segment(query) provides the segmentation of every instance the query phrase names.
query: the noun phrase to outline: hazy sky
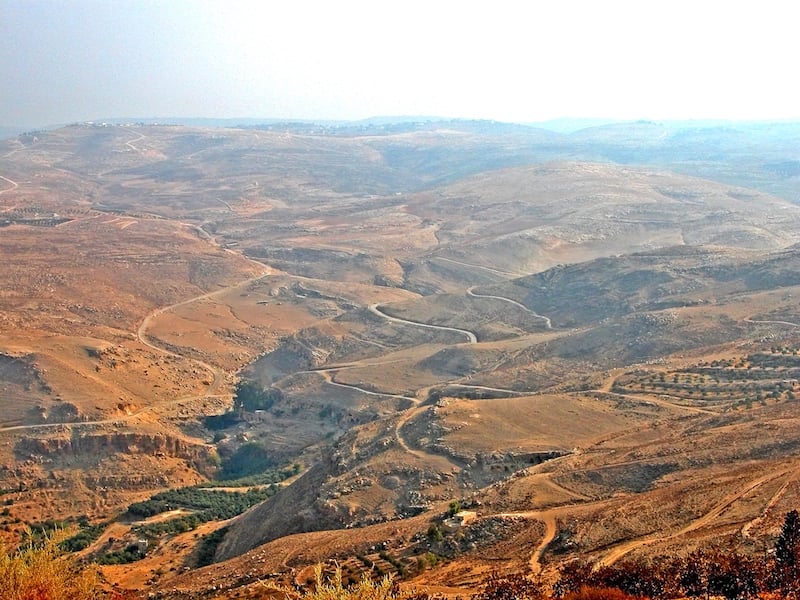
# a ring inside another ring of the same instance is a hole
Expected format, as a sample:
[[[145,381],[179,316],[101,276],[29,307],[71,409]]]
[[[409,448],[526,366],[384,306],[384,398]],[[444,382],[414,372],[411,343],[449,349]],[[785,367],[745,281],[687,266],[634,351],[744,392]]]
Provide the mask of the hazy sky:
[[[636,119],[699,118],[763,119],[800,117],[800,80],[797,75],[798,40],[793,2],[569,0],[488,1],[302,0],[0,0],[0,125],[34,126],[113,117],[234,117],[356,119],[379,115],[430,115],[529,122],[565,116]]]

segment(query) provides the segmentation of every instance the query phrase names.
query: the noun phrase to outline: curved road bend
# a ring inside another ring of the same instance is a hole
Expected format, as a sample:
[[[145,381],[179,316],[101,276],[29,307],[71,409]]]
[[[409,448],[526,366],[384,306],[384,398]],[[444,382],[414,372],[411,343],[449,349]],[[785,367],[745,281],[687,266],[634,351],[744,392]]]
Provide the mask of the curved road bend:
[[[792,327],[796,327],[794,328],[800,327],[800,324],[795,323],[786,321],[766,320],[760,320],[744,319],[744,322],[755,324],[769,324],[782,325]]]
[[[0,428],[0,433],[6,432],[42,429],[50,429],[58,427],[80,428],[101,425],[108,425],[133,419],[143,413],[159,408],[197,399],[219,397],[215,393],[223,382],[224,371],[200,360],[183,356],[162,348],[149,340],[146,333],[152,319],[163,313],[172,309],[205,299],[213,297],[249,284],[270,274],[270,270],[267,272],[234,285],[166,306],[154,310],[143,319],[136,332],[137,337],[142,344],[160,353],[170,356],[181,358],[186,358],[199,365],[212,374],[214,379],[212,383],[204,393],[184,396],[154,405],[144,406],[130,414],[117,416],[112,418],[90,421],[83,421],[68,423],[53,423],[4,427]]]
[[[200,394],[184,396],[155,405],[144,406],[130,414],[117,416],[113,418],[90,421],[83,421],[72,423],[54,423],[30,425],[20,425],[0,428],[0,433],[14,431],[34,430],[39,428],[48,429],[56,427],[67,427],[74,428],[113,424],[118,422],[130,420],[145,412],[158,408],[196,399],[219,397],[216,393],[224,380],[224,371],[200,360],[183,356],[165,349],[150,341],[146,332],[154,318],[167,311],[199,301],[211,298],[248,285],[269,275],[273,272],[268,266],[244,255],[228,249],[224,249],[228,252],[241,256],[250,263],[262,269],[262,273],[234,285],[202,294],[198,296],[163,307],[158,308],[146,315],[135,332],[138,340],[144,345],[160,353],[170,356],[189,359],[211,373],[213,377],[213,382],[204,393]],[[10,183],[12,187],[0,191],[0,194],[10,191],[20,186],[17,182],[0,175],[0,179]],[[147,137],[142,134],[124,144],[134,150],[139,151],[133,144]],[[187,227],[194,227],[189,224],[178,222]],[[7,155],[13,154],[16,150]]]
[[[0,190],[0,194],[2,194],[13,190],[19,187],[18,183],[6,177],[2,176],[0,176],[0,180],[2,180],[11,184],[11,187],[6,189]]]
[[[530,396],[539,395],[543,392],[537,391],[522,391],[503,388],[499,388],[486,386],[466,384],[454,382],[445,382],[443,385],[447,387],[454,387],[487,391],[492,392],[503,393],[515,396]]]
[[[533,553],[529,562],[529,566],[532,572],[536,575],[540,574],[542,570],[541,560],[547,548],[557,535],[557,525],[555,513],[549,512],[540,515],[540,519],[545,523],[545,532],[542,540]]]
[[[372,304],[367,308],[372,312],[377,315],[392,322],[425,328],[443,331],[454,332],[463,335],[467,337],[468,343],[473,344],[477,343],[477,338],[474,332],[466,330],[450,327],[434,325],[418,322],[391,316],[381,311],[379,304]]]
[[[761,523],[764,519],[768,511],[776,505],[778,501],[782,498],[789,486],[795,482],[800,474],[800,468],[789,475],[786,480],[776,493],[771,497],[758,516],[745,524],[740,531],[743,537],[750,537],[750,531],[752,527]]]
[[[526,306],[512,299],[500,296],[492,295],[478,294],[473,291],[476,286],[472,286],[466,290],[468,296],[478,298],[493,299],[506,302],[518,307],[543,321],[546,329],[552,329],[552,324],[550,318],[537,313]]]
[[[310,371],[313,373],[317,373],[322,376],[325,381],[330,385],[353,390],[367,395],[401,399],[410,401],[415,404],[420,403],[417,398],[400,394],[394,394],[386,392],[378,392],[372,391],[350,384],[341,383],[334,380],[330,370],[320,370],[318,371]]]
[[[214,297],[251,284],[262,279],[272,272],[267,268],[266,272],[229,287],[224,288],[210,292],[154,310],[143,319],[136,332],[137,337],[141,343],[150,348],[167,355],[182,358],[187,358],[161,347],[150,341],[146,332],[154,318],[166,312],[182,306]],[[191,358],[191,360],[213,374],[214,380],[207,393],[197,397],[205,397],[213,395],[221,384],[224,374],[222,370],[198,359]]]
[[[545,531],[542,539],[532,553],[529,565],[532,572],[538,575],[542,570],[542,558],[548,547],[555,538],[558,532],[557,518],[560,514],[575,508],[587,508],[608,505],[612,499],[603,499],[597,501],[569,504],[540,510],[516,512],[508,512],[485,516],[492,517],[516,518],[542,521],[545,526]]]
[[[124,145],[128,147],[132,150],[136,152],[140,152],[140,149],[133,145],[136,142],[138,142],[142,140],[146,137],[145,135],[140,133],[139,136],[133,139],[126,141]]]
[[[66,422],[25,425],[19,425],[4,427],[0,427],[0,434],[7,432],[43,429],[49,429],[63,427],[70,429],[70,430],[101,425],[110,425],[134,419],[144,413],[165,407],[203,398],[219,398],[230,397],[208,393],[198,395],[190,395],[184,396],[170,400],[154,405],[143,406],[129,414],[121,415],[111,418],[89,421]]]

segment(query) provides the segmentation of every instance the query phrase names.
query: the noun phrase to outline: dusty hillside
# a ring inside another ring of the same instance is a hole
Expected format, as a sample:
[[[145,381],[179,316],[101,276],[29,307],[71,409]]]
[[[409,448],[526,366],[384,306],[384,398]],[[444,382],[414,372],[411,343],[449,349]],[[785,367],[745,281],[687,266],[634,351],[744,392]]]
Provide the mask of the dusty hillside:
[[[263,576],[304,583],[305,570],[315,559],[338,558],[355,574],[372,563],[416,581],[470,590],[490,565],[541,571],[578,555],[614,560],[628,552],[673,551],[723,534],[751,550],[773,535],[779,511],[795,499],[796,446],[792,440],[798,373],[798,206],[763,193],[648,167],[550,159],[583,157],[564,137],[518,128],[443,124],[379,133],[292,130],[210,130],[163,126],[76,126],[0,142],[0,177],[0,391],[4,405],[0,427],[0,497],[6,504],[3,535],[15,541],[26,524],[50,518],[92,523],[104,531],[84,553],[121,557],[147,525],[201,514],[195,506],[140,521],[121,515],[126,506],[160,490],[249,473],[248,464],[281,476],[272,497],[228,525],[207,548],[205,536],[224,526],[220,514],[193,524],[199,534],[150,533],[146,555],[132,571],[109,566],[106,577],[145,592],[181,585],[190,596],[232,571],[231,593]],[[479,513],[476,523],[451,531],[442,520],[452,500]],[[201,553],[230,561],[187,577]],[[215,484],[224,490],[264,490],[264,480]],[[266,549],[283,557],[258,564]],[[604,148],[627,144],[623,135]]]
[[[794,327],[788,319],[794,309],[794,249],[767,255],[676,250],[608,259],[571,268],[572,275],[562,277],[561,267],[540,275],[550,286],[548,296],[561,308],[569,297],[590,297],[601,310],[573,311],[582,327],[554,322],[539,341],[523,330],[509,340],[455,344],[438,350],[421,339],[419,346],[392,354],[396,360],[434,350],[427,359],[414,363],[421,373],[437,364],[438,384],[404,392],[415,406],[396,419],[388,418],[340,438],[322,483],[315,478],[313,498],[302,523],[286,519],[286,504],[270,501],[233,526],[220,550],[219,558],[231,557],[253,547],[259,538],[267,541],[308,527],[315,518],[320,528],[360,526],[379,515],[391,519],[410,514],[415,508],[462,497],[482,498],[487,486],[534,464],[560,456],[583,456],[586,445],[606,449],[608,440],[669,422],[683,430],[689,420],[735,411],[736,419],[754,419],[737,412],[756,401],[770,405],[791,400],[795,391]],[[609,477],[596,491],[582,483],[575,492],[579,497],[648,490],[660,478],[681,466],[642,460],[620,470],[608,469]],[[367,360],[344,367],[329,366],[339,385],[390,395],[392,370]],[[719,374],[698,357],[733,352],[733,346],[762,349],[768,338],[787,350],[769,349],[781,371],[757,369],[760,354],[752,353],[749,365]],[[505,287],[531,289],[535,277],[487,290],[497,303],[518,311]],[[404,317],[434,324],[438,313],[424,300],[418,302],[425,319],[414,317],[415,302],[405,302]],[[688,451],[675,451],[693,467],[697,460],[719,466],[717,458],[692,459]],[[787,437],[780,447],[787,457],[795,451]],[[710,427],[701,422],[690,430],[704,436]],[[283,377],[276,384],[290,389],[295,380]],[[762,456],[754,443],[746,442],[747,451]],[[656,435],[653,448],[669,442]],[[601,283],[610,274],[621,284]],[[663,366],[676,365],[668,378]],[[776,291],[765,296],[766,281]],[[586,293],[586,285],[598,290],[594,295]],[[294,502],[291,487],[283,495]],[[772,320],[762,318],[768,306]],[[471,321],[467,318],[456,324],[466,327]],[[608,299],[599,290],[614,291]]]

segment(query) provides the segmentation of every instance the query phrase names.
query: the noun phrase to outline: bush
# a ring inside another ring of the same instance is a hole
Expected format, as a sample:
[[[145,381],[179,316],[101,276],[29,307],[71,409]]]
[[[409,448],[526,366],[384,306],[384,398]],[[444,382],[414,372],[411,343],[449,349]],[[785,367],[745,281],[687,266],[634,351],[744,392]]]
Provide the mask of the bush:
[[[272,485],[267,488],[249,490],[245,492],[234,492],[211,490],[195,487],[182,488],[157,494],[149,500],[129,505],[129,513],[134,515],[149,516],[177,508],[181,508],[196,511],[179,517],[153,523],[142,524],[134,528],[137,533],[146,538],[155,538],[170,534],[182,533],[196,529],[199,525],[210,521],[230,519],[242,513],[249,508],[267,499],[276,493],[277,487]]]
[[[83,550],[96,541],[107,527],[109,523],[104,522],[94,525],[85,525],[79,532],[63,541],[59,545],[60,549],[69,552],[75,552]]]
[[[564,600],[635,600],[640,597],[630,595],[616,588],[594,587],[581,587],[578,591],[572,592],[564,596]]]
[[[234,405],[235,409],[242,407],[246,410],[252,412],[259,410],[267,410],[273,406],[276,402],[280,402],[283,398],[283,394],[280,389],[274,388],[264,389],[254,382],[239,382],[236,387],[234,398]]]
[[[42,545],[29,544],[12,554],[8,553],[5,547],[0,545],[0,600],[34,599],[39,600],[92,600],[105,597],[98,589],[97,573],[79,567],[75,562],[60,556],[61,552],[58,547],[58,534],[45,538]]]
[[[235,412],[228,412],[220,415],[209,415],[204,418],[204,424],[207,429],[220,433],[220,430],[234,426],[240,421]]]
[[[143,558],[145,554],[140,550],[136,544],[131,544],[123,550],[116,551],[100,555],[96,560],[97,563],[103,565],[111,565],[126,564],[137,561]]]
[[[501,575],[497,573],[492,573],[484,582],[483,588],[481,592],[473,596],[473,600],[537,600],[543,597],[537,584],[530,579],[520,574]]]
[[[343,584],[341,568],[337,568],[332,580],[323,581],[321,564],[315,568],[315,585],[313,590],[302,595],[299,600],[409,600],[415,597],[412,593],[403,592],[398,590],[393,586],[391,578],[385,576],[380,582],[374,582],[365,574],[359,582],[347,586]]]
[[[242,513],[246,509],[271,497],[278,489],[271,487],[262,489],[254,489],[244,492],[233,492],[204,489],[200,487],[188,487],[171,490],[154,495],[148,500],[131,504],[128,508],[128,512],[132,515],[145,518],[179,508],[189,510],[199,511],[204,521],[219,519],[227,519]]]
[[[195,567],[201,567],[209,565],[213,563],[215,554],[218,547],[224,538],[230,527],[224,526],[203,537],[199,546]]]
[[[244,444],[237,449],[233,455],[223,461],[221,476],[224,478],[233,479],[245,477],[264,472],[271,468],[275,467],[276,463],[265,446],[256,442],[250,442]]]

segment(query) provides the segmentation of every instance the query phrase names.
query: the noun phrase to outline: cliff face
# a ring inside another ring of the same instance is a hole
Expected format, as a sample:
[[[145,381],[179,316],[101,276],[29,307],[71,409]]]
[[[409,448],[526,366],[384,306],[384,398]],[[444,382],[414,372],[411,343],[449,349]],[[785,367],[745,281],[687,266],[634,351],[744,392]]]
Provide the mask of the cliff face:
[[[200,472],[211,472],[216,468],[217,460],[215,449],[211,446],[195,443],[175,437],[161,434],[149,434],[129,432],[110,432],[75,435],[69,437],[23,438],[16,445],[15,452],[19,458],[24,459],[37,456],[55,459],[67,456],[107,456],[115,453],[132,454],[145,454],[155,456],[166,456],[181,459],[191,463]]]

